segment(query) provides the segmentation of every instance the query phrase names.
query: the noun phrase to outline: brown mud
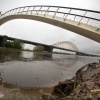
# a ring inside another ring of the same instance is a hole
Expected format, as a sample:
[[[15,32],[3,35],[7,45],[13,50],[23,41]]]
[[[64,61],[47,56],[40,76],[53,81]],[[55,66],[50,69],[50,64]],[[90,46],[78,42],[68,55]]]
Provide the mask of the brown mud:
[[[50,94],[43,94],[42,96],[42,100],[100,100],[100,62],[98,63],[91,63],[84,66],[76,72],[76,76],[71,79],[68,79],[62,82],[59,82],[58,85],[55,86],[52,93]]]

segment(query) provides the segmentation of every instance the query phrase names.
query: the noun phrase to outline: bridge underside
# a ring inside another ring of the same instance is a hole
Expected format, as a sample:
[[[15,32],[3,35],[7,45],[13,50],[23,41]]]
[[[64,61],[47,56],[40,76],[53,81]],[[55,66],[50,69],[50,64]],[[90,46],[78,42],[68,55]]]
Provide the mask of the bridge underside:
[[[42,45],[44,48],[44,52],[48,52],[52,53],[53,51],[53,47],[48,45],[45,45],[33,42],[25,40],[17,39],[19,40],[23,43],[34,45]],[[13,41],[17,38],[13,38],[6,36],[0,36],[0,47],[2,47],[4,43],[4,39]]]
[[[35,20],[43,22],[57,26],[71,31],[83,36],[84,36],[93,40],[100,43],[100,28],[97,32],[96,30],[96,27],[81,23],[79,25],[78,22],[66,19],[66,20],[65,22],[62,18],[58,17],[53,18],[52,16],[46,15],[44,18],[44,15],[40,14],[36,15],[38,14],[26,15],[22,15],[18,14],[20,15],[10,15],[1,19],[0,20],[0,25],[1,25],[6,22],[10,20],[17,19],[28,19]]]
[[[0,37],[0,46],[3,46],[3,37]]]
[[[53,47],[51,46],[44,46],[44,50],[45,52],[49,52],[52,53],[53,51]]]

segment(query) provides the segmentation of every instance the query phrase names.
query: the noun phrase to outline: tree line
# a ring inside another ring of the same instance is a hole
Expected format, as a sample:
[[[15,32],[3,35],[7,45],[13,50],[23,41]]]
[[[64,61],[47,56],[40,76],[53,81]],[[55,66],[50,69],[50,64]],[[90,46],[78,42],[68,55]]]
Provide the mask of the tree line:
[[[1,47],[4,47],[17,49],[22,49],[23,47],[23,43],[19,40],[16,39],[12,41],[7,41],[7,38],[3,38],[2,44]]]
[[[44,51],[44,47],[40,45],[38,45],[34,47],[33,50],[35,52],[43,52]]]

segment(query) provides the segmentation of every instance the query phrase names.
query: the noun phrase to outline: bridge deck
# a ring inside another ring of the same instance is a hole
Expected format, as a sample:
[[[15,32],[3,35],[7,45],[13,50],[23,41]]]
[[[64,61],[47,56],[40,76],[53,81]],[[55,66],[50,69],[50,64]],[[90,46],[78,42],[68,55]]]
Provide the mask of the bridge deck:
[[[73,20],[67,19],[64,21],[63,18],[55,16],[54,19],[52,16],[48,15],[44,16],[44,14],[37,14],[39,15],[35,14],[26,14],[28,15],[22,14],[18,14],[16,15],[10,15],[5,17],[1,19],[0,20],[0,25],[1,25],[6,22],[10,20],[17,19],[28,19],[35,20],[43,22],[57,26],[71,31],[83,36],[84,36],[98,42],[100,42],[100,29],[98,30],[96,30],[97,28],[93,26],[87,24],[81,23],[78,22]]]

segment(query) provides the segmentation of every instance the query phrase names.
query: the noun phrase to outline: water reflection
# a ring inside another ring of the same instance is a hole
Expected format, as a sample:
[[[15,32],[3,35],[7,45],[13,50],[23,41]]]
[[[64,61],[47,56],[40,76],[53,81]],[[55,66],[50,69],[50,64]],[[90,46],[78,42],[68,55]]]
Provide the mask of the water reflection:
[[[48,87],[52,86],[56,84],[60,81],[64,80],[64,79],[73,77],[74,76],[76,71],[82,66],[90,62],[96,61],[98,58],[83,57],[79,57],[74,55],[56,54],[50,54],[36,53],[24,51],[19,52],[11,51],[0,51],[0,61],[3,63],[0,63],[0,84],[4,84],[4,87],[8,87],[6,86],[13,87],[26,88],[43,87]],[[7,62],[8,61],[10,62]]]
[[[70,67],[76,64],[78,60],[78,56],[77,55],[73,55],[61,54],[53,54],[53,60],[58,66],[66,68],[66,67]],[[56,58],[56,59],[55,60],[55,58]]]
[[[66,70],[59,67],[61,67],[61,66],[65,68],[70,66],[74,63],[75,65],[76,61],[76,58],[72,56],[73,57],[66,55],[55,54],[45,53],[47,54],[42,53],[38,53],[23,51],[3,51],[1,52],[0,61],[4,60],[5,63],[0,63],[1,68],[0,69],[2,70],[0,76],[0,78],[2,82],[0,82],[1,83],[6,84],[3,86],[10,86],[12,83],[12,86],[15,86],[21,88],[26,88],[43,87],[48,87],[52,86],[56,84],[63,79],[63,75],[64,77],[62,70]],[[13,60],[9,62],[5,62],[9,60]]]
[[[8,50],[10,51],[4,50],[0,50],[0,62],[8,61],[15,60],[29,61],[36,60],[52,60],[52,54],[48,53],[37,53],[33,52],[21,51],[12,51]]]
[[[21,58],[21,52],[19,51],[16,52],[16,51],[11,52],[13,51],[0,50],[0,62],[7,61],[16,60],[20,60]]]
[[[39,61],[41,62],[36,61],[28,62],[17,61],[14,61],[10,62],[6,62],[2,65],[3,69],[3,72],[2,70],[1,75],[3,79],[3,81],[5,81],[10,84],[17,85],[17,87],[23,87],[27,88],[32,87],[46,87],[54,85],[60,80],[62,79],[62,74],[60,69],[57,69],[57,67],[54,63],[53,65],[50,61]]]
[[[50,53],[34,53],[34,59],[38,59],[39,61],[39,59],[50,60],[52,59],[52,54]]]

